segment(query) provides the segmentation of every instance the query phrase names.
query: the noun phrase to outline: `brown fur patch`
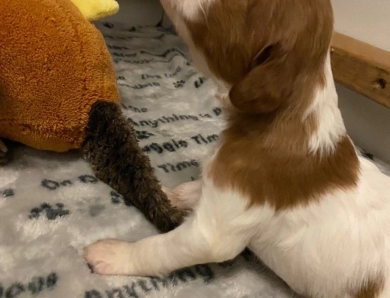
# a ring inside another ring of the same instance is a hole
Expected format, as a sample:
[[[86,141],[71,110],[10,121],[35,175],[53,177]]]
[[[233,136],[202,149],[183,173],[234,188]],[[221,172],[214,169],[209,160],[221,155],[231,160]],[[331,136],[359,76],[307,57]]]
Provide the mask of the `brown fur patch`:
[[[222,145],[212,165],[209,173],[217,187],[232,187],[249,195],[252,204],[261,204],[268,202],[278,210],[310,202],[311,200],[336,188],[348,188],[356,185],[359,168],[359,163],[353,146],[347,135],[338,143],[333,154],[321,156],[320,153],[308,153],[308,146],[310,138],[317,129],[317,119],[312,115],[303,120],[305,112],[312,102],[316,89],[325,86],[324,65],[329,48],[333,29],[333,14],[330,0],[292,0],[256,1],[216,0],[206,11],[199,21],[185,21],[195,45],[205,56],[209,67],[216,77],[232,86],[229,94],[232,105],[227,112],[229,117],[228,127],[222,134]]]
[[[382,277],[380,277],[374,280],[369,280],[366,285],[365,285],[351,296],[354,298],[375,298],[379,297],[384,287],[384,281]]]
[[[234,131],[228,129],[223,134],[224,142],[217,155],[212,165],[210,173],[216,186],[222,188],[227,188],[231,187],[249,195],[252,204],[263,204],[267,202],[278,210],[308,203],[333,189],[347,188],[356,185],[359,163],[353,145],[346,135],[338,145],[333,155],[327,155],[322,157],[318,154],[311,154],[304,150],[294,150],[294,145],[299,148],[299,143],[289,145],[286,136],[286,146],[283,146],[283,137],[280,138],[279,146],[270,146],[267,141],[260,142],[267,138],[261,134],[265,131],[244,131],[236,135]],[[246,139],[242,134],[253,134],[251,138]],[[295,135],[292,128],[286,127]]]

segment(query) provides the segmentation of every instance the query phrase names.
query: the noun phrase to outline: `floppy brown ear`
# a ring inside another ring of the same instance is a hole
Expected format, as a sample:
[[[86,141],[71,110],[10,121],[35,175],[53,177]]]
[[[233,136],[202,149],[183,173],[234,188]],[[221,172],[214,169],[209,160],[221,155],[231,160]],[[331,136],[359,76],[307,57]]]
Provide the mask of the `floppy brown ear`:
[[[278,50],[267,48],[260,53],[256,60],[255,65],[246,76],[232,87],[229,94],[232,105],[243,112],[252,114],[267,113],[274,111],[289,97],[293,90],[296,76],[294,69],[295,66],[290,59],[288,53]]]

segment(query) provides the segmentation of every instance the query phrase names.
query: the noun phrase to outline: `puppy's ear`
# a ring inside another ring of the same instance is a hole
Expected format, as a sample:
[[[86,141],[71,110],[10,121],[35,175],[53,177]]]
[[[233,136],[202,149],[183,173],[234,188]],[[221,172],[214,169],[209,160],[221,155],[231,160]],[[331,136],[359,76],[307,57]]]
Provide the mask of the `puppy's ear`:
[[[283,50],[277,45],[273,45],[263,49],[253,62],[250,70],[243,79],[235,84],[231,89],[229,94],[232,105],[241,111],[250,114],[269,113],[275,111],[291,94],[294,87],[295,73],[294,69],[295,67],[294,63],[291,63],[291,55]]]

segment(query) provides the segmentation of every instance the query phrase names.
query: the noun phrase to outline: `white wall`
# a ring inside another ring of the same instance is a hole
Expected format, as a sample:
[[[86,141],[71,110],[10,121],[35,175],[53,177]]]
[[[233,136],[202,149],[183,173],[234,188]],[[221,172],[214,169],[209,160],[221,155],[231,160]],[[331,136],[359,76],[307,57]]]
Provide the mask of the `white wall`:
[[[342,33],[374,45],[377,47],[390,51],[390,0],[332,0],[335,14],[335,27],[338,32]]]
[[[340,97],[340,107],[349,133],[356,144],[364,148],[374,154],[378,157],[390,163],[390,109],[387,109],[361,96],[342,87],[338,86],[338,90]],[[336,30],[384,49],[390,50],[390,0],[332,0],[335,13],[335,26]],[[114,20],[128,23],[132,25],[155,25],[161,20],[162,10],[158,0],[119,0],[120,10],[118,14],[112,17],[107,18],[107,20]]]

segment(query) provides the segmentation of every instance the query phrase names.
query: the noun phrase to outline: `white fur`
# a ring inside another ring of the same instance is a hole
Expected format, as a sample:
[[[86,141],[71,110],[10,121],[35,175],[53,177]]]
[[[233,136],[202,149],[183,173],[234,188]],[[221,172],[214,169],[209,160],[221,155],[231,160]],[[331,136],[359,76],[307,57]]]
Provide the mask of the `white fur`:
[[[193,21],[197,21],[202,14],[205,15],[208,9],[212,3],[217,0],[160,0],[164,8],[168,5],[172,7],[176,11],[175,13],[183,17],[188,20]]]
[[[247,246],[297,292],[309,292],[314,298],[345,298],[350,297],[351,288],[359,288],[367,277],[377,278],[377,274],[388,274],[390,267],[390,229],[390,194],[389,190],[390,178],[384,175],[369,161],[361,159],[361,174],[358,187],[352,190],[330,193],[322,197],[319,202],[311,205],[277,213],[271,207],[266,205],[247,209],[248,198],[235,191],[217,189],[208,178],[188,185],[181,188],[182,195],[193,200],[186,203],[195,207],[194,213],[178,228],[166,234],[150,237],[135,243],[129,243],[113,240],[104,240],[87,247],[85,258],[93,265],[96,272],[101,274],[156,275],[166,274],[177,269],[201,263],[220,262],[234,258]],[[390,297],[390,289],[387,288],[380,298]],[[201,197],[194,196],[194,190],[199,193]],[[207,167],[203,177],[207,177]],[[386,278],[386,283],[390,283],[390,279]]]
[[[342,116],[338,108],[338,97],[331,68],[330,54],[328,54],[325,63],[325,74],[326,84],[325,88],[317,89],[312,104],[306,112],[303,121],[310,115],[314,113],[315,117],[318,122],[318,128],[314,135],[311,138],[309,144],[309,149],[312,153],[317,152],[324,154],[328,154],[334,151],[336,145],[340,139],[347,133],[343,121]]]
[[[295,290],[302,293],[309,289],[309,297],[324,298],[329,297],[340,298],[349,297],[352,288],[359,289],[365,282],[367,278],[375,279],[382,274],[387,274],[390,268],[390,230],[386,228],[390,226],[390,195],[389,191],[390,179],[384,175],[369,161],[361,159],[361,174],[357,188],[346,191],[338,191],[322,196],[318,203],[273,215],[271,219],[262,222],[263,229],[258,238],[254,238],[248,246],[273,270],[281,277]],[[390,297],[390,292],[382,293],[381,297]],[[390,282],[388,275],[386,275],[386,283]],[[259,212],[259,217],[264,217]],[[265,213],[269,214],[270,210]]]
[[[175,189],[171,190],[163,186],[162,189],[168,197],[172,205],[181,209],[192,209],[196,204],[199,201],[202,184],[201,180],[197,180],[183,183],[176,187]]]

